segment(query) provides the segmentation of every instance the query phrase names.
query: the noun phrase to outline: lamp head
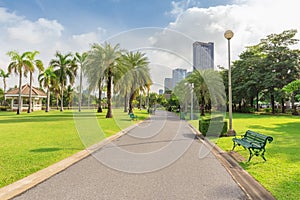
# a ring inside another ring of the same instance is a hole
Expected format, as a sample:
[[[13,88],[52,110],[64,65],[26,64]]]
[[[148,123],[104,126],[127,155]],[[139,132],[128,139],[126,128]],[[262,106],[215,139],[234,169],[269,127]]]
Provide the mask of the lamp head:
[[[224,34],[224,37],[228,40],[230,40],[234,35],[234,34],[231,30],[227,30]]]

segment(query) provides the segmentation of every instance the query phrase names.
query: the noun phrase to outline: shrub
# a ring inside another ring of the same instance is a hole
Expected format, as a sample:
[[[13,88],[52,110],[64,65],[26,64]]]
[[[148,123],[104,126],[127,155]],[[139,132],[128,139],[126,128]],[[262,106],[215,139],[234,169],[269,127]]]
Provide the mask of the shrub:
[[[227,121],[225,121],[224,122],[223,117],[217,117],[212,120],[210,119],[205,119],[199,120],[199,130],[203,136],[209,136],[218,137],[222,137],[227,135],[228,125]]]

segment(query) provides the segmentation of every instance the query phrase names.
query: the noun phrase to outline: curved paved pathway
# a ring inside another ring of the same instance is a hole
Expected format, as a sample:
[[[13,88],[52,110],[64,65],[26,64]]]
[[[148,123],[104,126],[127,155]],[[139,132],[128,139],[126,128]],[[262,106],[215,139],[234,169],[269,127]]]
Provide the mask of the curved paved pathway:
[[[215,199],[248,199],[245,194],[215,157],[203,143],[194,139],[194,134],[185,121],[180,121],[176,115],[163,111],[158,111],[150,119],[143,122],[123,136],[89,156],[49,179],[13,199],[19,200],[24,199],[32,200],[37,199],[129,199],[206,199],[212,200]]]

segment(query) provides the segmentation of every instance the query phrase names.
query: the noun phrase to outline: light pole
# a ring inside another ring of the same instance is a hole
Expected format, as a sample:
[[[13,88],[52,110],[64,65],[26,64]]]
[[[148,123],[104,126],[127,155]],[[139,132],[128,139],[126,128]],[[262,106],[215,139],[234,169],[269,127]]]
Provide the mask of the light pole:
[[[234,35],[234,34],[231,30],[227,30],[224,34],[224,36],[228,41],[228,84],[229,102],[229,128],[228,133],[227,131],[228,136],[235,136],[236,134],[232,126],[232,94],[231,77],[231,69],[230,52],[230,40]]]
[[[191,83],[191,111],[190,115],[191,113],[190,119],[193,120],[193,96],[194,90],[193,92],[194,87],[194,83]]]

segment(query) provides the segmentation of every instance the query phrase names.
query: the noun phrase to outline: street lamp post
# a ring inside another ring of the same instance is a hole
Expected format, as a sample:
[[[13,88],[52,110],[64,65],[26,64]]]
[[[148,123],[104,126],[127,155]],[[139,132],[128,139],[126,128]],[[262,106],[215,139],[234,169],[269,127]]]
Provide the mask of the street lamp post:
[[[191,111],[190,115],[191,113],[190,119],[193,120],[193,96],[194,90],[193,92],[194,86],[193,82],[192,84],[191,82]]]
[[[230,40],[234,35],[234,34],[231,30],[227,30],[224,34],[224,36],[228,41],[228,84],[229,102],[229,129],[227,133],[230,136],[235,136],[236,134],[232,126],[232,94],[231,77],[231,69],[230,52]]]

